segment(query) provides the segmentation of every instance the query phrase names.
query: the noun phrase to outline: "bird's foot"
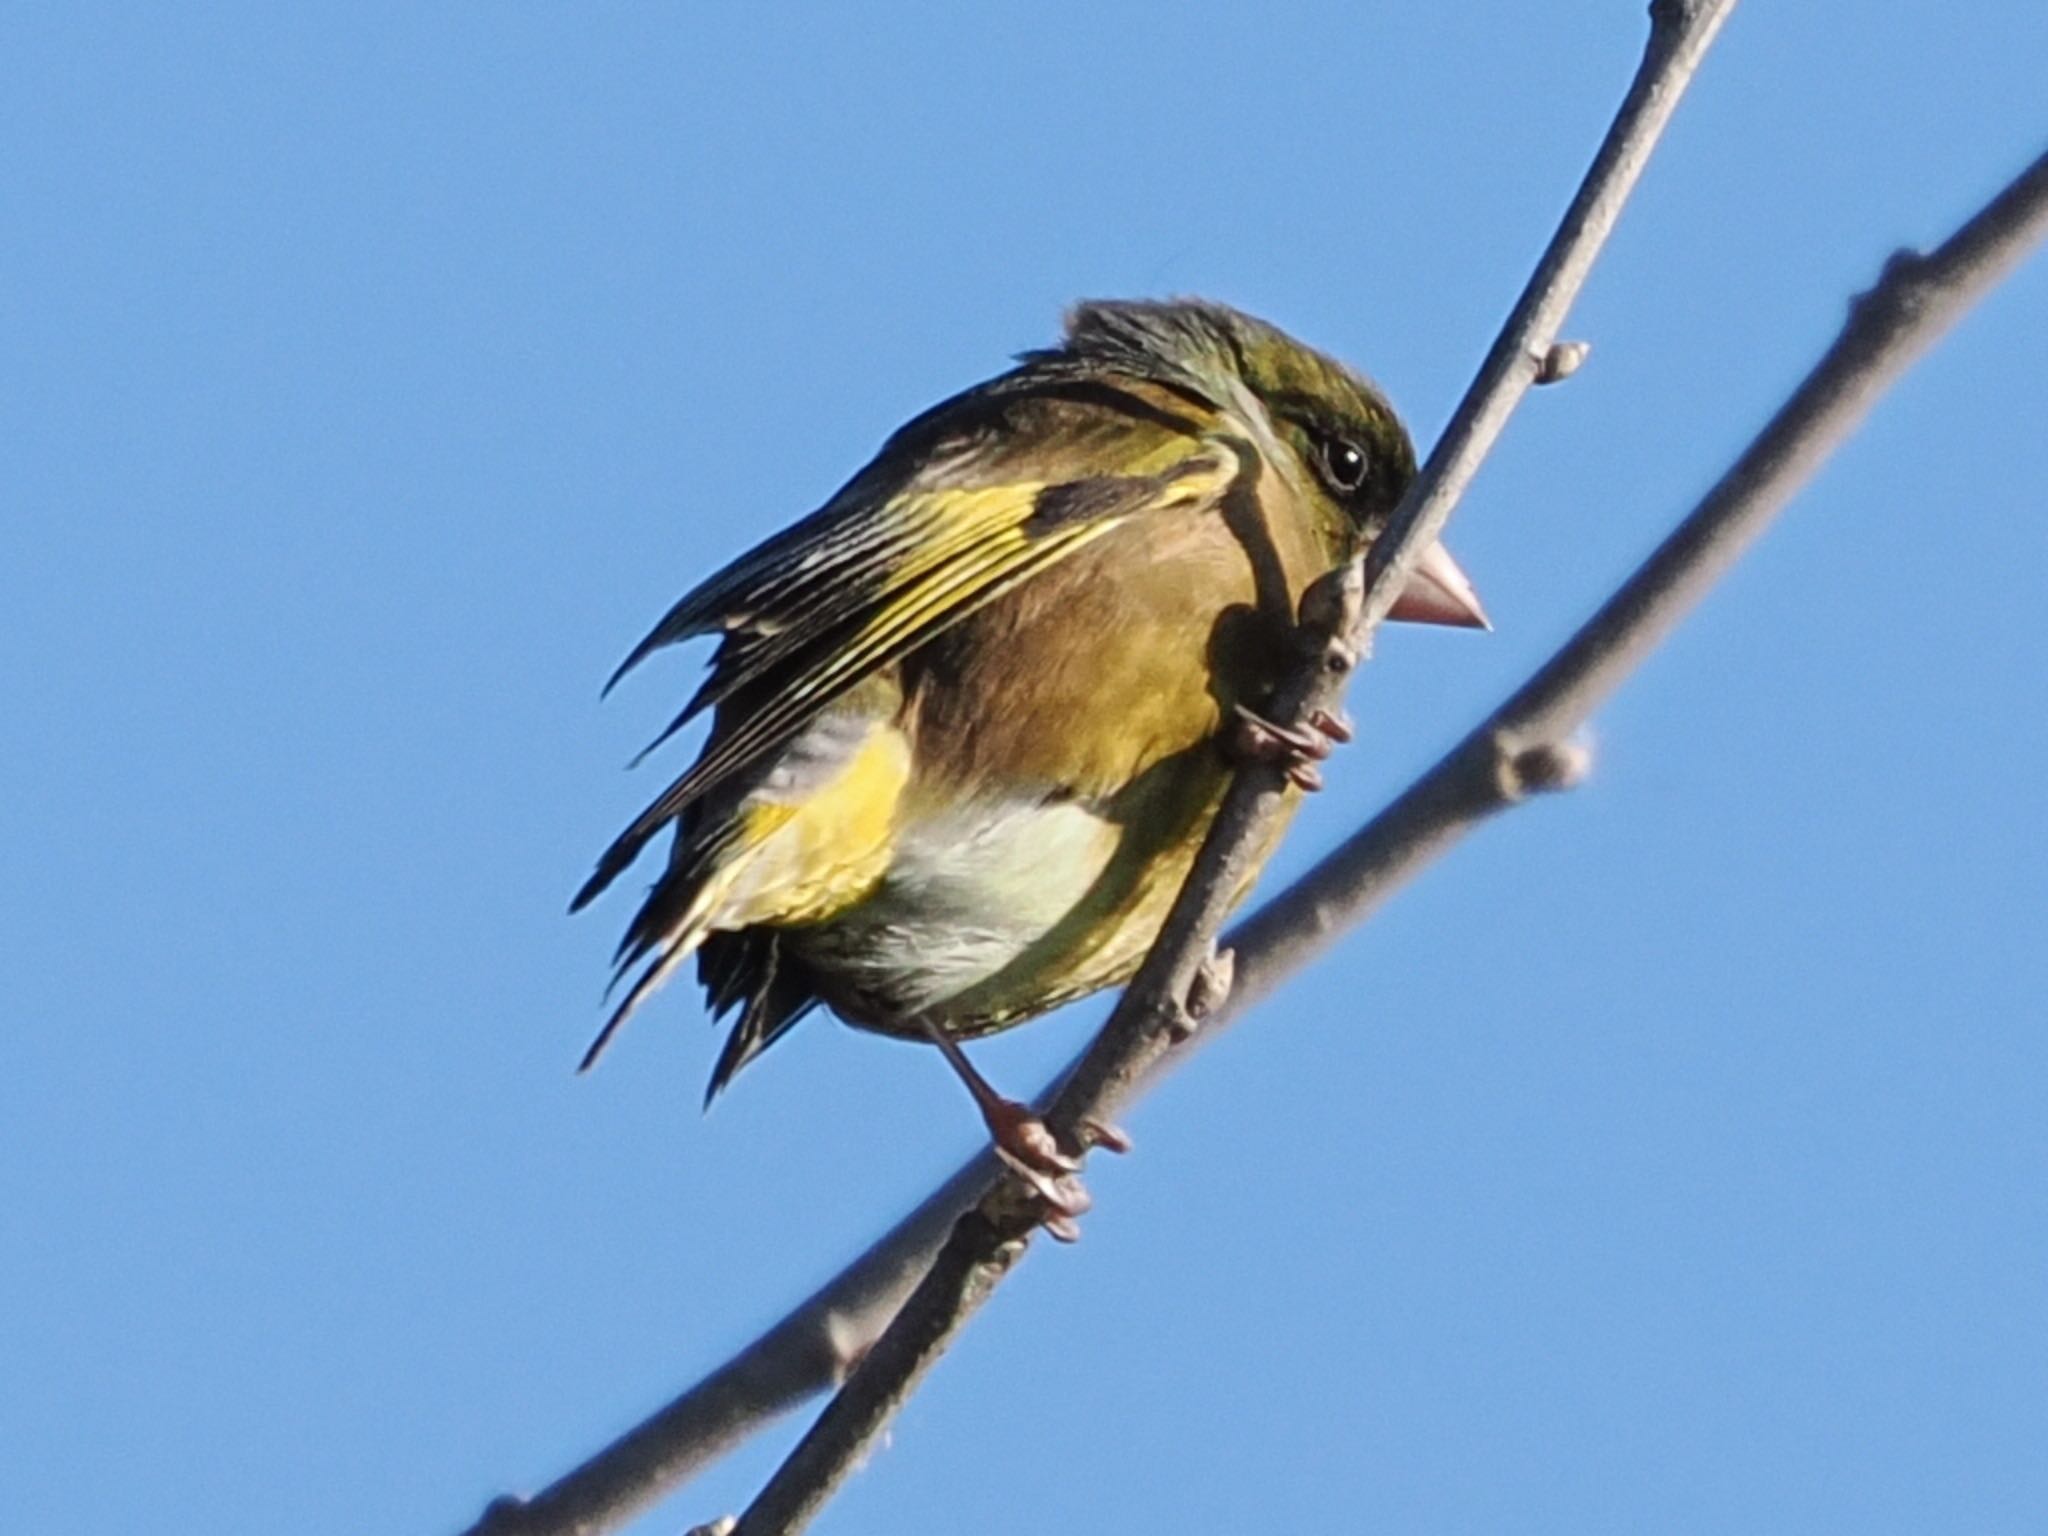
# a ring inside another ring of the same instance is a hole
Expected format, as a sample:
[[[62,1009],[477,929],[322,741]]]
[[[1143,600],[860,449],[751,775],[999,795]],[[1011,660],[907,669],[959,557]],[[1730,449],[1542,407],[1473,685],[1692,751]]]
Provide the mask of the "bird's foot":
[[[1271,763],[1280,766],[1290,782],[1306,792],[1322,789],[1323,781],[1316,764],[1328,758],[1336,745],[1350,741],[1354,735],[1350,722],[1340,711],[1317,709],[1304,726],[1297,728],[1280,725],[1240,704],[1235,707],[1235,726],[1229,737],[1230,748],[1242,761]]]
[[[932,1019],[918,1020],[924,1034],[935,1044],[972,1095],[990,1133],[994,1151],[1039,1197],[1044,1207],[1042,1223],[1053,1237],[1064,1242],[1075,1242],[1080,1234],[1076,1219],[1090,1208],[1092,1200],[1079,1178],[1080,1158],[1063,1150],[1048,1124],[1029,1106],[1000,1094],[970,1062],[960,1044]],[[1118,1153],[1130,1151],[1131,1141],[1120,1129],[1103,1121],[1082,1120],[1076,1130],[1081,1150],[1097,1145]]]
[[[1046,1122],[1030,1106],[1005,1098],[992,1098],[981,1105],[997,1156],[1040,1196],[1046,1211],[1042,1224],[1054,1239],[1070,1243],[1079,1239],[1078,1218],[1092,1207],[1092,1198],[1079,1177],[1080,1159],[1064,1152]],[[1130,1151],[1131,1141],[1119,1128],[1103,1122],[1088,1121],[1081,1128],[1088,1143],[1119,1153]]]

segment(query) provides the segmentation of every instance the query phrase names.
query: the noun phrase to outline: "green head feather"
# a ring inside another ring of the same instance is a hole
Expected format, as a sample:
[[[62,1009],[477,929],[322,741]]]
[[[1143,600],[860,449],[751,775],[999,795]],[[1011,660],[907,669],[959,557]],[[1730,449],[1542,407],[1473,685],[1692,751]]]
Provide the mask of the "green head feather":
[[[1382,523],[1415,475],[1414,445],[1386,397],[1368,378],[1264,321],[1217,303],[1199,300],[1083,302],[1068,314],[1064,347],[1026,355],[1025,362],[1134,374],[1167,386],[1227,415],[1246,391],[1265,412],[1273,437],[1296,458],[1300,482],[1311,485],[1363,528]]]

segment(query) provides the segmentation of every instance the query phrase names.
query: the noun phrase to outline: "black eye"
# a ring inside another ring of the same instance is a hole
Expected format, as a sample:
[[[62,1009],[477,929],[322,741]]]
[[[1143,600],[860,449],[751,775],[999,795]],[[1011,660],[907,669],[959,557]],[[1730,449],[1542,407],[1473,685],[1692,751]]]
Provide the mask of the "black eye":
[[[1369,469],[1368,459],[1363,449],[1353,442],[1338,437],[1318,435],[1314,447],[1319,472],[1331,490],[1342,497],[1354,494],[1365,484]]]

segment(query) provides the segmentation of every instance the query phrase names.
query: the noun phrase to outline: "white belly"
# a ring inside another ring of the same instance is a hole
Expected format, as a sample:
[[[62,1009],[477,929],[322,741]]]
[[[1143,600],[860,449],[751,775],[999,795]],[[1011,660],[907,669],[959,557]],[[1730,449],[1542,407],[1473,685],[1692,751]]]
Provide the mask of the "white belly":
[[[1012,963],[1080,903],[1116,851],[1120,830],[1079,802],[1018,801],[977,803],[915,821],[893,848],[889,870],[874,894],[824,925],[791,934],[799,953],[814,957],[842,984],[901,1019],[937,1009],[990,979]]]

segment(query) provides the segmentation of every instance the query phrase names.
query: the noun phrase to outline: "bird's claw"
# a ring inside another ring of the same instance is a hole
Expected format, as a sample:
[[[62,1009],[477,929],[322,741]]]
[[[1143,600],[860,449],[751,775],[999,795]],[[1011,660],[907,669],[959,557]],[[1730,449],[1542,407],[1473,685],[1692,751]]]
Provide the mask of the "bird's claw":
[[[1078,1217],[1092,1207],[1092,1198],[1078,1176],[1081,1160],[1062,1151],[1048,1125],[1029,1106],[1003,1098],[984,1106],[984,1115],[997,1157],[1037,1194],[1045,1209],[1043,1225],[1056,1240],[1069,1243],[1079,1239]]]
[[[1062,1243],[1071,1244],[1080,1241],[1081,1231],[1077,1221],[1070,1216],[1056,1211],[1048,1211],[1040,1223],[1050,1237]]]
[[[1310,726],[1336,744],[1346,744],[1354,740],[1355,732],[1348,714],[1340,708],[1317,708],[1310,713]]]
[[[1040,1116],[1027,1105],[1008,1099],[1001,1099],[985,1107],[984,1116],[997,1152],[1013,1165],[1051,1177],[1075,1173],[1081,1165],[1079,1159],[1062,1151],[1050,1128]]]
[[[1110,1122],[1094,1119],[1082,1121],[1082,1132],[1089,1145],[1119,1155],[1128,1154],[1133,1148],[1133,1141],[1121,1128]]]
[[[1318,708],[1303,727],[1283,726],[1240,704],[1235,706],[1235,726],[1230,743],[1242,760],[1279,765],[1290,782],[1306,792],[1323,788],[1322,776],[1315,765],[1329,757],[1337,744],[1350,741],[1354,733],[1348,720],[1340,713]]]
[[[984,1109],[996,1155],[1036,1193],[1046,1209],[1042,1224],[1057,1241],[1072,1243],[1081,1236],[1077,1218],[1092,1208],[1092,1198],[1078,1175],[1080,1159],[1063,1151],[1045,1121],[1028,1106],[1005,1098]],[[1086,1144],[1120,1154],[1129,1152],[1133,1144],[1127,1134],[1111,1123],[1093,1119],[1082,1122],[1080,1129]]]

